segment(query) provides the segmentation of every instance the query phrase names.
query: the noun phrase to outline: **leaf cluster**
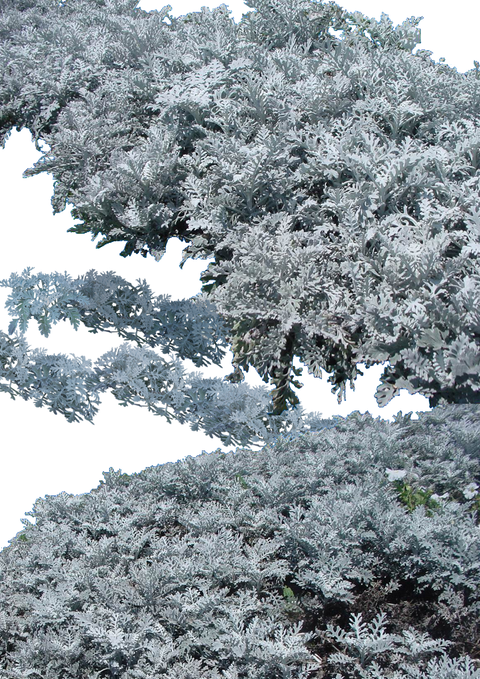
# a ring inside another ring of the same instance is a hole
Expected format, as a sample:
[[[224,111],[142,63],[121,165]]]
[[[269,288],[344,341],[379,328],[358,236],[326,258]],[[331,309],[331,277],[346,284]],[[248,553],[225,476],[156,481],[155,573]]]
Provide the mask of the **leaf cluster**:
[[[189,422],[193,432],[201,428],[210,437],[217,436],[226,444],[260,445],[288,431],[297,433],[322,424],[321,413],[307,413],[300,407],[276,414],[272,397],[264,387],[251,387],[245,383],[241,369],[224,378],[203,378],[201,373],[186,374],[180,359],[190,359],[198,367],[211,364],[220,365],[230,330],[204,292],[189,300],[172,301],[165,294],[154,298],[145,280],[135,287],[112,272],[99,274],[92,270],[74,281],[66,274],[32,274],[28,267],[21,276],[14,274],[0,282],[1,286],[13,288],[5,304],[13,318],[8,329],[13,338],[0,331],[0,375],[5,381],[0,384],[0,390],[27,400],[34,399],[37,407],[47,405],[50,411],[63,414],[69,423],[84,419],[92,423],[100,401],[99,394],[109,389],[122,406],[148,407],[150,412],[181,423]],[[91,361],[81,357],[47,354],[44,349],[31,351],[23,335],[31,318],[36,319],[41,333],[48,338],[53,324],[68,319],[76,330],[82,322],[92,332],[114,332],[129,341],[101,356],[91,369]],[[161,346],[163,355],[174,352],[178,355],[173,361],[166,361],[152,349]]]

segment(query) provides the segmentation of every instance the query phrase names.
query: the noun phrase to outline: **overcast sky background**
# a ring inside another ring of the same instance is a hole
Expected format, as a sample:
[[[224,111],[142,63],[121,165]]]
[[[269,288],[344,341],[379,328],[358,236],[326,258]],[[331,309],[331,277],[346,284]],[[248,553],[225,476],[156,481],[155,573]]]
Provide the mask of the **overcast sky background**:
[[[138,472],[147,467],[222,448],[225,453],[236,446],[225,447],[218,438],[209,438],[205,433],[191,431],[188,424],[171,423],[141,407],[123,406],[108,392],[101,395],[101,405],[93,422],[68,423],[63,415],[50,413],[47,408],[36,408],[33,400],[12,399],[8,393],[0,392],[0,422],[2,437],[2,467],[0,501],[0,551],[23,527],[20,521],[38,498],[61,493],[83,494],[96,487],[110,467],[128,473]],[[66,232],[74,223],[69,204],[63,213],[53,216],[50,200],[53,192],[53,177],[48,174],[23,179],[21,174],[40,158],[27,129],[17,132],[14,128],[4,150],[0,149],[1,226],[0,280],[31,265],[34,274],[67,271],[73,279],[93,268],[100,272],[112,270],[133,284],[139,278],[146,278],[153,295],[170,294],[172,299],[187,299],[201,291],[200,275],[212,260],[188,260],[181,272],[179,265],[184,245],[177,239],[170,239],[164,258],[158,263],[150,256],[133,255],[125,259],[118,256],[125,243],[113,243],[97,251],[90,234],[82,235]],[[453,7],[430,0],[405,0],[401,3],[372,0],[346,0],[338,4],[350,11],[358,10],[378,20],[384,10],[396,25],[413,16],[421,17],[422,43],[414,49],[430,49],[434,60],[444,57],[447,64],[462,73],[473,68],[473,59],[480,60],[480,48],[477,31],[480,17],[480,6],[468,0],[458,0]],[[339,405],[324,372],[321,380],[308,374],[306,367],[300,380],[304,386],[297,392],[305,411],[320,411],[325,418],[338,414],[344,416],[356,410],[391,420],[397,412],[413,412],[412,418],[417,420],[417,412],[430,410],[427,399],[419,395],[411,396],[405,389],[383,409],[379,409],[373,396],[384,366],[378,365],[367,369],[361,364],[364,376],[357,379],[354,392],[347,386],[347,401]],[[36,320],[31,320],[25,337],[30,348],[45,348],[48,352],[81,355],[95,362],[102,354],[122,344],[122,339],[111,333],[90,334],[81,324],[76,332],[68,321],[54,325],[48,339],[40,334]],[[232,371],[232,354],[229,350],[221,366],[199,369],[189,360],[182,362],[188,371],[201,370],[206,377],[222,377]],[[172,14],[176,16],[199,10],[204,3],[171,0]],[[4,305],[11,289],[1,287],[0,292],[0,329],[6,333],[11,319]],[[236,22],[251,9],[241,2],[228,3]],[[245,379],[249,384],[267,386],[251,367]],[[147,11],[162,8],[163,2],[142,0],[138,6]],[[214,1],[206,6],[213,8],[222,3]],[[295,367],[302,364],[295,358]]]

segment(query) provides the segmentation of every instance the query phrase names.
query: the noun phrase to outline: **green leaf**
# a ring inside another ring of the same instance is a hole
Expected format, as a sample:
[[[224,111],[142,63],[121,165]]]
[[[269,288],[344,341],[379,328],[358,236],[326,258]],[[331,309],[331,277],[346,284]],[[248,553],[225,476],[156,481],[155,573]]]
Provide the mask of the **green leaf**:
[[[245,481],[241,474],[236,474],[235,477],[239,482],[241,486],[245,489],[249,488],[250,487]]]

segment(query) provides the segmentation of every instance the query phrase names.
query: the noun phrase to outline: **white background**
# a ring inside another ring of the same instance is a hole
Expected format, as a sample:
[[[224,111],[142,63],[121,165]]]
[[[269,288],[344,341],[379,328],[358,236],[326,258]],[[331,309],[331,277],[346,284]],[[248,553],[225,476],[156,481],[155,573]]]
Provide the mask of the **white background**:
[[[219,438],[210,438],[201,432],[192,432],[187,424],[171,423],[141,407],[123,406],[108,392],[101,395],[102,403],[93,422],[68,423],[62,414],[55,415],[46,408],[36,408],[33,400],[11,399],[9,394],[0,391],[1,460],[0,525],[0,550],[24,527],[19,521],[39,497],[66,492],[74,494],[85,493],[96,487],[109,467],[128,473],[138,472],[147,467],[221,448],[225,452],[236,447],[224,447]],[[79,235],[66,232],[74,223],[69,204],[64,212],[53,216],[50,201],[53,190],[53,177],[46,174],[22,179],[22,173],[40,158],[27,129],[17,132],[14,128],[4,150],[0,150],[0,227],[1,231],[0,280],[31,265],[35,274],[67,271],[73,279],[91,269],[115,272],[130,282],[145,277],[154,295],[170,294],[172,299],[190,298],[201,290],[200,274],[212,260],[188,260],[182,272],[179,267],[183,245],[178,239],[170,239],[164,258],[158,263],[149,255],[146,259],[135,254],[125,259],[118,256],[125,243],[113,243],[97,251],[90,235]],[[430,49],[434,60],[445,57],[446,63],[463,73],[473,67],[473,59],[480,60],[480,46],[477,40],[480,10],[476,2],[458,0],[453,8],[434,0],[405,0],[401,3],[360,0],[346,0],[340,5],[350,11],[358,10],[378,20],[384,10],[396,25],[411,16],[421,16],[422,42],[416,49]],[[417,412],[429,410],[428,399],[419,395],[411,396],[405,389],[383,409],[379,409],[373,395],[384,366],[378,365],[368,369],[360,365],[365,374],[357,379],[355,393],[347,386],[347,401],[338,406],[325,372],[321,380],[309,375],[305,369],[300,381],[305,385],[297,392],[305,411],[320,411],[324,417],[348,414],[357,410],[392,421],[398,411],[413,412],[412,418],[417,419]],[[45,348],[48,352],[81,355],[94,361],[107,351],[124,342],[117,335],[106,333],[91,334],[81,325],[76,332],[68,321],[55,324],[48,339],[40,334],[36,320],[31,320],[25,337],[30,348]],[[205,376],[222,377],[232,371],[232,353],[228,351],[222,366],[201,369]],[[7,333],[11,318],[4,305],[11,289],[0,287],[0,329]],[[171,1],[173,16],[200,10],[201,2]],[[238,1],[230,5],[236,23],[250,8]],[[266,385],[251,367],[245,378],[250,385]],[[142,0],[139,6],[146,11],[163,8],[161,2]],[[199,370],[187,359],[183,364],[188,371]],[[301,365],[296,357],[294,365]]]

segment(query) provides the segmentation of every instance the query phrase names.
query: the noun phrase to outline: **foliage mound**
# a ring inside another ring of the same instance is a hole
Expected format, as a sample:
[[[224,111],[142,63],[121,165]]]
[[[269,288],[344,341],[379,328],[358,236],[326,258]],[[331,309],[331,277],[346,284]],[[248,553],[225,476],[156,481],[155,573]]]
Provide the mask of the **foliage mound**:
[[[192,679],[363,678],[480,679],[480,569],[479,487],[480,415],[474,405],[450,405],[419,414],[418,421],[400,412],[392,423],[357,411],[318,430],[289,439],[283,437],[259,451],[238,448],[226,454],[218,450],[151,467],[131,475],[110,469],[96,488],[82,495],[61,494],[37,499],[24,528],[0,554],[0,673],[2,678],[95,679],[99,677]]]

